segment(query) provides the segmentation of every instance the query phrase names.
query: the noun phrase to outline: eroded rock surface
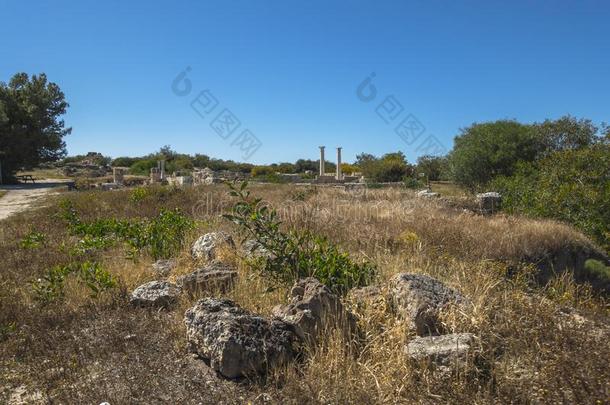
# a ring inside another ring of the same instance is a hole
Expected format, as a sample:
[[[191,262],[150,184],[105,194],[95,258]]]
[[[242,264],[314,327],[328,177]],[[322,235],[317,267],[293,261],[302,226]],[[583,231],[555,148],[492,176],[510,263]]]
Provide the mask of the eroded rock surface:
[[[294,357],[293,345],[296,337],[288,325],[278,320],[267,320],[259,316],[252,314],[241,308],[231,301],[226,299],[208,299],[199,300],[195,306],[185,312],[185,321],[187,332],[187,339],[190,350],[202,357],[209,360],[211,367],[227,378],[235,378],[243,376],[253,376],[263,374],[271,367],[279,366],[288,362]]]
[[[399,315],[409,322],[411,327],[415,330],[418,335],[423,335],[438,334],[442,332],[442,327],[438,318],[439,311],[451,304],[457,304],[464,303],[466,300],[460,293],[446,286],[441,282],[429,276],[419,274],[401,273],[393,277],[390,284],[390,297],[395,308]]]
[[[263,258],[270,259],[275,256],[265,248],[258,242],[255,240],[251,239],[244,242],[241,246],[242,252],[246,258],[254,259],[257,258]]]
[[[499,211],[501,208],[502,201],[502,197],[499,193],[495,192],[487,192],[481,193],[476,195],[476,199],[480,209],[484,213],[493,213]]]
[[[214,262],[197,270],[190,274],[178,278],[177,283],[183,290],[192,294],[201,291],[227,291],[232,287],[238,274],[236,270],[233,266],[219,262]]]
[[[219,249],[224,246],[231,248],[235,247],[234,241],[230,235],[224,232],[211,232],[213,233],[208,233],[202,236],[195,241],[191,248],[191,255],[196,259],[204,259],[209,261],[217,259]]]
[[[347,336],[356,331],[355,317],[344,308],[338,296],[331,292],[329,288],[322,284],[315,278],[309,277],[296,282],[290,293],[290,304],[278,306],[273,309],[274,316],[291,325],[300,339],[307,344],[314,344],[319,333],[329,328],[341,327]]]
[[[458,333],[436,336],[416,337],[405,346],[404,351],[412,360],[419,361],[424,361],[434,365],[444,371],[449,371],[459,367],[463,367],[467,363],[469,355],[473,352],[472,346],[475,340],[474,335],[469,333]]]
[[[138,287],[132,292],[130,302],[132,304],[138,306],[168,307],[175,303],[181,292],[180,288],[174,284],[166,281],[151,281]]]
[[[153,271],[159,276],[162,277],[167,277],[176,266],[178,262],[174,259],[161,259],[152,264]]]
[[[436,192],[432,192],[431,190],[426,189],[418,192],[417,191],[417,196],[421,198],[436,198],[440,197],[440,194]]]

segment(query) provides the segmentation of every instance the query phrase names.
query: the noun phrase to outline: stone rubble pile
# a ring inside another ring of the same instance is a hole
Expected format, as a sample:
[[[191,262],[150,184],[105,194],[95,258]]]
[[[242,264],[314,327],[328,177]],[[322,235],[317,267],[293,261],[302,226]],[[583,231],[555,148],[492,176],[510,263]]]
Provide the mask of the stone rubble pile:
[[[301,341],[310,345],[314,345],[319,334],[332,328],[339,328],[343,330],[345,337],[349,338],[351,334],[356,333],[356,318],[344,308],[339,297],[330,291],[330,289],[314,278],[310,277],[296,281],[290,292],[289,304],[276,306],[271,313],[275,316],[291,326]]]
[[[212,368],[226,378],[251,377],[264,374],[271,368],[287,364],[317,344],[321,334],[330,330],[339,330],[347,340],[358,339],[357,319],[343,304],[340,298],[314,277],[297,280],[292,287],[287,304],[274,307],[271,318],[267,318],[251,313],[227,299],[204,298],[186,311],[184,320],[187,330],[187,342],[191,351],[209,362]],[[461,368],[476,355],[475,345],[476,337],[469,333],[444,334],[444,329],[438,315],[452,305],[465,306],[469,302],[462,294],[431,277],[421,274],[401,273],[395,275],[385,287],[371,286],[352,290],[348,296],[352,301],[362,305],[384,299],[417,336],[409,341],[403,348],[406,357],[412,361],[423,362],[446,374]],[[238,273],[233,266],[217,260],[218,249],[225,246],[235,249],[231,236],[223,232],[203,234],[193,245],[191,251],[193,259],[205,259],[207,264],[191,273],[178,278],[176,284],[165,281],[152,281],[134,289],[130,303],[140,306],[169,308],[183,292],[216,291],[226,292],[233,287]],[[152,268],[162,277],[167,276],[176,265],[175,260],[157,261]],[[260,248],[254,241],[241,250],[252,252]]]

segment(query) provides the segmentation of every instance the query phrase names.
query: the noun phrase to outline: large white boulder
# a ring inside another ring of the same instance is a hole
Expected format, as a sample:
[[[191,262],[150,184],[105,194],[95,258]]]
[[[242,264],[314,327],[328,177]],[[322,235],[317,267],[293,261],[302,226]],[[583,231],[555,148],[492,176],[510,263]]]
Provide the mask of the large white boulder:
[[[191,248],[191,255],[196,259],[204,259],[209,261],[217,259],[218,254],[218,250],[222,247],[234,248],[235,246],[234,242],[231,236],[225,232],[211,232],[203,235],[195,241]]]
[[[408,322],[410,327],[419,335],[439,334],[442,330],[438,317],[440,311],[449,305],[465,303],[466,299],[458,292],[448,287],[438,280],[422,274],[400,273],[393,277],[390,282],[390,298],[398,314]]]
[[[212,368],[227,378],[235,378],[245,376],[254,376],[264,374],[271,368],[285,364],[294,358],[293,344],[296,338],[289,325],[277,320],[268,320],[248,312],[229,300],[208,298],[201,300],[185,313],[185,321],[187,332],[187,339],[190,350],[209,361]]]
[[[181,292],[180,288],[174,284],[166,281],[151,281],[138,287],[132,292],[130,302],[134,305],[139,306],[168,307],[174,303],[175,303]]]

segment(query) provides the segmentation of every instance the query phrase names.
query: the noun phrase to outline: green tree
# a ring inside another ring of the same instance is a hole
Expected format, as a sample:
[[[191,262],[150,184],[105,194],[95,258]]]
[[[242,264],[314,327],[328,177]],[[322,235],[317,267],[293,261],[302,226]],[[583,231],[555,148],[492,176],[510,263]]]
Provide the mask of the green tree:
[[[129,170],[131,174],[136,175],[147,175],[150,173],[150,169],[157,166],[157,161],[154,159],[140,159],[131,165]]]
[[[416,170],[417,174],[424,173],[430,181],[447,180],[449,177],[449,172],[448,161],[447,157],[443,156],[435,156],[425,155],[418,158],[417,163]]]
[[[531,126],[522,124],[511,120],[501,120],[494,122],[475,124],[462,130],[460,134],[454,140],[454,147],[449,157],[452,173],[455,181],[471,189],[477,189],[482,187],[497,176],[511,176],[519,162],[530,162],[534,160],[542,149],[542,143]]]
[[[113,160],[112,159],[111,165],[117,167],[129,167],[131,166],[139,160],[138,158],[126,157],[118,157]]]
[[[578,119],[568,115],[555,120],[546,120],[541,123],[537,123],[533,125],[536,135],[542,143],[542,154],[547,155],[557,151],[572,149],[578,149],[592,145],[600,141],[602,137],[597,127],[593,125],[591,120],[585,119]]]
[[[379,158],[373,155],[363,153],[357,156],[355,164],[360,168],[364,176],[371,181],[376,182],[398,182],[403,180],[407,177],[413,175],[413,167],[407,163],[405,155],[401,152],[395,152],[393,153],[388,153]]]
[[[304,172],[309,170],[314,172],[318,171],[319,167],[319,162],[308,159],[300,159],[295,162],[295,172],[298,173],[304,173]]]
[[[3,173],[10,178],[20,167],[31,168],[45,162],[55,161],[65,156],[66,152],[63,137],[71,132],[71,128],[66,128],[62,117],[65,113],[69,105],[65,100],[64,94],[56,83],[48,82],[46,74],[34,75],[30,78],[27,73],[16,73],[7,84],[0,81],[0,147]]]

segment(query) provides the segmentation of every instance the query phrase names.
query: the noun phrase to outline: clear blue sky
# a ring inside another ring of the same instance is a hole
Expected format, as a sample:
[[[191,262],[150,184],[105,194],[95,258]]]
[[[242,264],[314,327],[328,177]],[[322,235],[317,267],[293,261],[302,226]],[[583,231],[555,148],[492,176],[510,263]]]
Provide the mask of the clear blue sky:
[[[74,130],[66,139],[70,155],[96,150],[110,156],[146,154],[167,143],[181,153],[203,153],[220,158],[242,160],[243,151],[234,142],[242,130],[249,129],[263,144],[248,160],[260,164],[318,157],[318,145],[327,145],[327,158],[334,160],[334,147],[343,146],[344,161],[364,151],[376,154],[402,150],[411,162],[422,152],[416,150],[422,138],[433,135],[448,149],[460,128],[476,122],[508,118],[529,122],[570,114],[599,122],[610,119],[610,1],[511,1],[445,1],[165,1],[50,1],[2,0],[0,10],[0,80],[7,81],[14,72],[45,73],[63,89],[71,106],[65,120]],[[397,122],[410,113],[425,126],[424,136],[409,145],[394,132]],[[210,126],[211,120],[226,107],[241,121],[241,126],[225,141]],[[405,110],[388,125],[376,114],[376,106],[391,94]],[[215,110],[201,118],[189,104],[205,88],[220,102]],[[356,88],[370,72],[376,73],[373,83],[379,92],[373,101],[365,103],[356,96]],[[181,98],[172,92],[172,80],[189,65],[192,93]]]

